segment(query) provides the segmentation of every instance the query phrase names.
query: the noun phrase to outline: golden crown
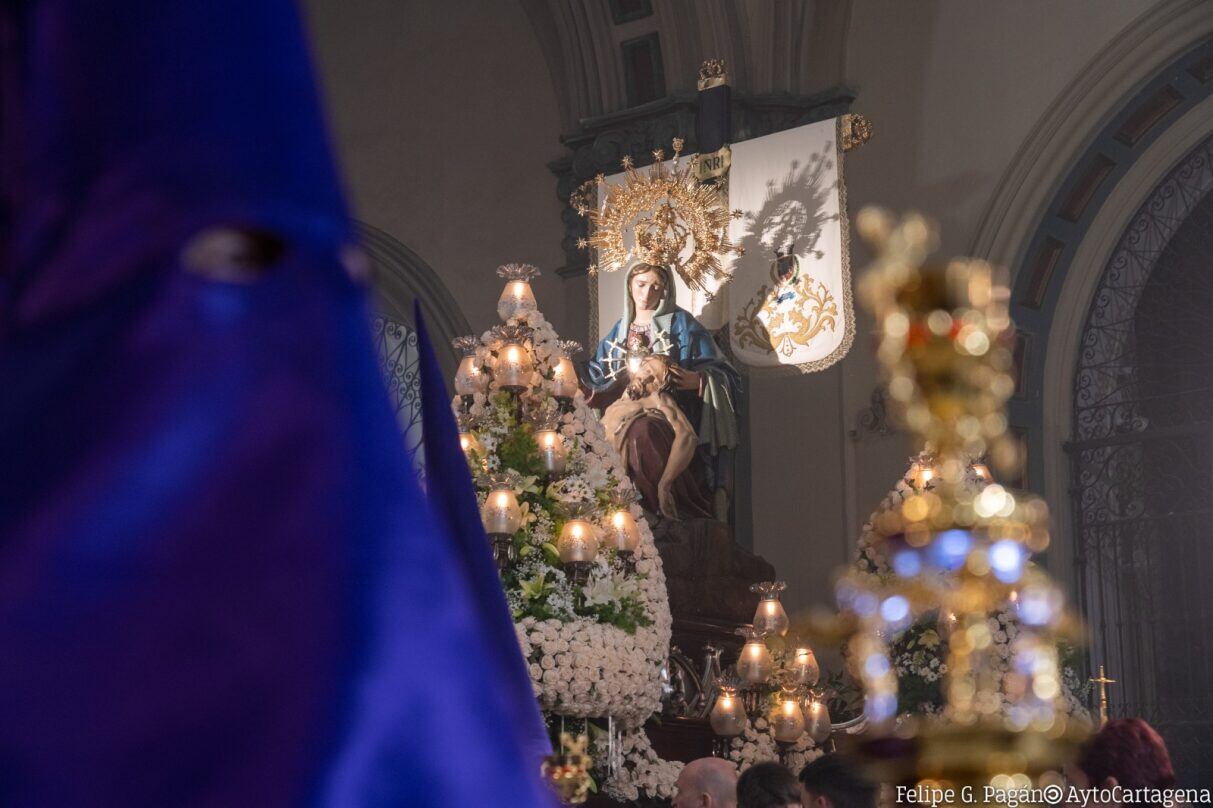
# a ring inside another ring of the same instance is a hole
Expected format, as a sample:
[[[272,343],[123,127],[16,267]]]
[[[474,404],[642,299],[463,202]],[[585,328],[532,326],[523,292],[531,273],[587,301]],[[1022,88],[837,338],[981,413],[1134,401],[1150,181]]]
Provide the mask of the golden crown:
[[[592,223],[592,236],[578,241],[579,248],[597,248],[599,261],[590,270],[616,271],[638,262],[669,266],[680,275],[688,287],[711,294],[708,282],[726,277],[720,257],[729,253],[741,255],[743,248],[732,243],[728,231],[729,219],[741,217],[740,211],[730,212],[716,189],[698,183],[695,179],[696,155],[684,163],[681,159],[682,138],[673,140],[673,165],[666,165],[663,150],[653,151],[655,162],[646,174],[637,170],[628,155],[621,161],[627,175],[626,182],[608,187],[599,209],[595,191],[606,184],[602,174],[581,186],[570,198],[571,206]],[[628,246],[628,232],[633,235],[632,246]]]

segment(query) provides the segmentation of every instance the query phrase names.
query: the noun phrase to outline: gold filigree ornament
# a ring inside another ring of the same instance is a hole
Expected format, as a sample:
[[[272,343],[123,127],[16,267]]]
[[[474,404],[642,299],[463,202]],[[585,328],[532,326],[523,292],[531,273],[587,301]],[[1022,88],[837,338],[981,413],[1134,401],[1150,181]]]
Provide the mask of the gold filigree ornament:
[[[560,738],[561,749],[555,754],[545,758],[541,766],[541,775],[554,790],[562,801],[567,804],[585,803],[592,780],[589,773],[592,761],[587,752],[588,736],[583,734],[575,737],[566,732],[562,732]]]
[[[797,257],[790,247],[787,253],[777,252],[771,267],[772,286],[763,284],[735,320],[734,326],[739,345],[744,348],[753,345],[769,352],[790,356],[800,347],[806,346],[824,330],[835,330],[838,313],[838,303],[825,284],[802,272]]]
[[[929,260],[937,235],[925,218],[913,214],[898,221],[885,212],[868,209],[858,215],[858,231],[875,247],[876,257],[859,290],[878,327],[878,356],[896,415],[915,437],[920,452],[908,476],[911,492],[873,521],[877,554],[891,561],[888,574],[874,575],[849,567],[835,584],[841,614],[810,621],[820,635],[846,638],[848,663],[863,689],[866,729],[856,745],[880,781],[909,786],[985,787],[1050,787],[1090,732],[1090,721],[1068,709],[1063,697],[1060,642],[1079,643],[1085,635],[1079,620],[1065,608],[1062,591],[1032,558],[1049,547],[1048,508],[1040,498],[994,483],[987,467],[972,460],[986,454],[1001,474],[1017,474],[1020,452],[1007,431],[1006,403],[1014,388],[1008,289],[994,281],[994,268],[975,259]],[[946,647],[941,679],[942,709],[939,715],[899,718],[899,683],[889,644],[922,619],[935,619]],[[996,641],[1002,612],[1012,615],[1018,630],[1003,643]]]
[[[592,236],[578,241],[579,248],[597,248],[599,261],[590,267],[592,271],[613,271],[629,267],[639,262],[670,266],[689,287],[712,297],[712,282],[725,279],[721,256],[728,254],[742,255],[742,248],[732,243],[728,231],[729,220],[742,216],[740,211],[730,212],[716,189],[699,184],[695,179],[698,155],[684,162],[681,158],[682,139],[673,140],[674,155],[670,165],[666,164],[663,150],[653,151],[655,162],[647,172],[638,171],[627,156],[621,161],[627,175],[625,183],[607,187],[600,209],[595,191],[606,184],[603,174],[582,185],[570,198],[571,207],[591,222]]]

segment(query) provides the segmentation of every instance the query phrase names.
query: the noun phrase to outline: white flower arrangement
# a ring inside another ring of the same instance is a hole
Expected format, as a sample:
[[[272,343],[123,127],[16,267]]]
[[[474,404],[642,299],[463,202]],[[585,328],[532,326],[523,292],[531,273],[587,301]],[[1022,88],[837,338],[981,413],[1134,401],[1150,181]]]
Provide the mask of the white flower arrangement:
[[[731,740],[728,751],[728,758],[737,763],[741,772],[757,763],[781,760],[780,749],[767,719],[761,716],[748,723],[742,733]],[[808,735],[804,734],[790,746],[781,761],[794,773],[798,773],[808,763],[821,756],[822,750],[816,746]]]
[[[632,494],[632,485],[596,414],[577,392],[569,412],[559,413],[552,395],[554,370],[562,355],[556,332],[537,310],[512,317],[506,324],[530,327],[535,367],[528,403],[541,410],[546,419],[557,419],[567,449],[566,474],[546,486],[526,469],[513,468],[522,475],[523,525],[514,540],[520,557],[506,577],[506,598],[514,615],[517,639],[527,662],[535,694],[545,713],[576,718],[613,718],[622,731],[623,764],[602,786],[610,793],[670,797],[681,764],[662,761],[652,749],[641,725],[661,707],[660,671],[667,658],[672,624],[663,569],[650,529],[638,505],[627,505],[638,526],[641,540],[633,556],[634,572],[626,575],[613,560],[614,550],[600,551],[585,585],[577,588],[562,570],[554,551],[564,506],[577,505],[606,512],[613,494]],[[521,429],[511,398],[501,394],[491,375],[487,394],[474,394],[468,409],[485,456],[470,458],[474,471],[503,471],[509,468]],[[491,366],[492,331],[481,336],[480,363]]]
[[[675,783],[684,765],[681,761],[665,761],[657,755],[643,729],[622,732],[618,739],[621,764],[614,776],[606,779],[602,786],[603,793],[619,801],[635,800],[643,795],[650,798],[671,799],[674,795]],[[594,747],[595,759],[605,759],[607,752],[606,738],[599,738]]]

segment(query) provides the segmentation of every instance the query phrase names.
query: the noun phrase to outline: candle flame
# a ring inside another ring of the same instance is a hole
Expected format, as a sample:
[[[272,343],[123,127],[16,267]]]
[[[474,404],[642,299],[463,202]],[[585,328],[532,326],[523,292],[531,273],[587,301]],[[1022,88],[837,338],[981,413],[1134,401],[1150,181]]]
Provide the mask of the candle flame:
[[[509,506],[512,494],[506,491],[498,491],[495,496],[495,503],[498,508],[506,508]]]
[[[520,360],[520,350],[518,346],[512,345],[508,347],[506,354],[506,358],[509,363],[518,363]]]
[[[513,294],[516,298],[520,298],[524,297],[527,285],[524,281],[513,281],[512,288]]]
[[[613,514],[612,520],[614,525],[617,529],[623,529],[625,525],[626,521],[625,513],[622,511],[618,511]]]

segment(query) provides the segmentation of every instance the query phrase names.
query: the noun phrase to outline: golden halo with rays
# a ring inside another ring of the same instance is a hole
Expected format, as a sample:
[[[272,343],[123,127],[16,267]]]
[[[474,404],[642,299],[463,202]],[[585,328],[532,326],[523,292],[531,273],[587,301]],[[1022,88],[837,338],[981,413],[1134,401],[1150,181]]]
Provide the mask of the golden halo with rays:
[[[577,241],[580,248],[595,247],[600,260],[590,270],[616,271],[638,262],[669,266],[680,275],[689,288],[712,294],[708,282],[725,278],[721,260],[724,254],[742,254],[742,248],[732,243],[728,231],[729,220],[740,217],[741,211],[730,212],[716,189],[698,183],[695,178],[696,155],[683,164],[681,160],[682,138],[673,140],[672,167],[665,164],[663,150],[653,151],[655,162],[647,173],[635,169],[629,156],[621,161],[627,176],[626,182],[608,187],[601,208],[596,204],[595,190],[605,185],[605,177],[601,174],[581,186],[570,198],[571,207],[591,222],[592,236]],[[626,245],[629,229],[634,235],[632,248]],[[690,253],[683,258],[689,245]]]

